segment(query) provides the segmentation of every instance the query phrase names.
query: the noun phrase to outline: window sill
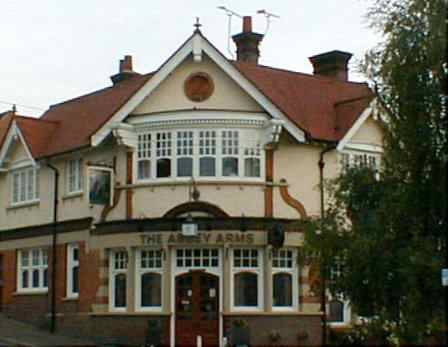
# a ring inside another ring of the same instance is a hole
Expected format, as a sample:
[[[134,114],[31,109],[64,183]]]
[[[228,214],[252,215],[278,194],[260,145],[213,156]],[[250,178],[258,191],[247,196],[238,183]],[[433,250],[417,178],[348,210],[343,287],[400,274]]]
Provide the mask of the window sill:
[[[48,289],[41,289],[43,290],[25,291],[18,291],[13,293],[13,296],[22,296],[47,295],[48,293]]]
[[[152,311],[139,312],[116,311],[113,311],[109,312],[92,312],[87,314],[90,316],[125,316],[123,315],[130,316],[163,316],[168,317],[172,315],[171,313],[163,312],[150,312]]]
[[[79,296],[66,296],[68,297],[64,297],[62,300],[62,301],[67,302],[73,301],[77,301],[79,300]]]
[[[237,186],[265,186],[266,182],[262,179],[235,179],[217,178],[215,179],[199,179],[195,180],[195,185],[199,186],[210,185]],[[138,181],[133,184],[129,184],[118,187],[118,189],[141,188],[148,187],[171,186],[191,186],[191,179],[184,180],[184,179],[175,179],[148,180],[144,180]]]
[[[323,315],[319,312],[311,312],[289,311],[273,311],[269,312],[265,311],[232,311],[230,312],[222,312],[223,316],[319,316]]]
[[[82,191],[78,192],[68,193],[62,197],[63,202],[65,200],[66,200],[78,198],[82,198],[84,194],[84,192]]]
[[[7,207],[6,210],[9,211],[22,208],[27,208],[37,206],[40,204],[40,200],[36,200],[32,201],[26,202],[14,204]]]

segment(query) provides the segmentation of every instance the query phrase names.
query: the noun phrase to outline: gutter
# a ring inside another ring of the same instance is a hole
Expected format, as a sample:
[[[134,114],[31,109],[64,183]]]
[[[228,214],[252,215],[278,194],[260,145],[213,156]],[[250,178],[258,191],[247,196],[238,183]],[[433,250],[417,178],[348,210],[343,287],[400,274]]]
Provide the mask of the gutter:
[[[320,153],[318,164],[319,169],[320,191],[320,203],[321,221],[322,225],[321,229],[323,230],[323,226],[325,215],[325,206],[324,183],[324,168],[325,166],[324,155],[329,152],[337,148],[336,144],[332,144],[327,147],[323,149]],[[322,287],[321,300],[322,322],[322,346],[327,346],[327,331],[326,292],[326,285],[325,270],[326,264],[321,264],[321,271]]]
[[[52,164],[47,163],[47,167],[48,167],[53,171],[54,175],[54,189],[53,212],[53,217],[52,240],[52,262],[51,285],[51,311],[50,315],[51,317],[50,332],[54,334],[56,330],[56,277],[57,273],[56,269],[57,261],[57,228],[58,206],[58,201],[59,173],[58,169],[51,165]]]

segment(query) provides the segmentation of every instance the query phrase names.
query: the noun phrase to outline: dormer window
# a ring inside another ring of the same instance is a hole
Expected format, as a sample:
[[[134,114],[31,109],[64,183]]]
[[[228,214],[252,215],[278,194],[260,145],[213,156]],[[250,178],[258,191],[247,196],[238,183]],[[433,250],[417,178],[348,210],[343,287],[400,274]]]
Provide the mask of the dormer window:
[[[33,167],[27,167],[25,168],[17,169],[12,171],[11,190],[11,199],[13,205],[18,204],[32,202],[39,200],[39,179],[38,170]]]
[[[137,181],[150,181],[162,179],[188,178],[205,179],[239,179],[248,180],[261,179],[263,174],[262,170],[264,157],[261,144],[259,140],[260,135],[256,129],[214,129],[201,128],[197,129],[190,129],[158,131],[140,131],[138,135],[137,166]]]

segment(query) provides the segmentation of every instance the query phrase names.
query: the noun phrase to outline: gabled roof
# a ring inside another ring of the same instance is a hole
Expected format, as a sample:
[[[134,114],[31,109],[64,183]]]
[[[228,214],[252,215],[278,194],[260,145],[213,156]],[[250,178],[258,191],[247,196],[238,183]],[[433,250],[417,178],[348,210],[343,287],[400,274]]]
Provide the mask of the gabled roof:
[[[250,94],[259,100],[266,100],[271,112],[279,114],[287,120],[286,128],[296,127],[298,133],[305,133],[309,139],[328,141],[338,141],[342,139],[366,108],[373,96],[366,84],[342,81],[331,78],[306,74],[258,65],[229,61],[199,33],[199,35],[193,35],[154,73],[143,75],[137,74],[128,79],[107,88],[51,106],[39,120],[5,115],[0,118],[0,148],[13,118],[17,118],[17,123],[35,159],[66,152],[90,145],[93,136],[120,112],[122,118],[127,114],[124,110],[131,100],[144,98],[142,91],[151,83],[155,85],[165,76],[171,60],[179,55],[177,63],[192,50],[195,55],[202,50],[213,55],[215,60],[219,60],[227,73],[240,76],[240,82],[251,88]]]
[[[8,112],[1,113],[0,116],[0,148],[2,146],[7,134],[10,127],[13,119],[14,113],[10,111],[6,111]]]

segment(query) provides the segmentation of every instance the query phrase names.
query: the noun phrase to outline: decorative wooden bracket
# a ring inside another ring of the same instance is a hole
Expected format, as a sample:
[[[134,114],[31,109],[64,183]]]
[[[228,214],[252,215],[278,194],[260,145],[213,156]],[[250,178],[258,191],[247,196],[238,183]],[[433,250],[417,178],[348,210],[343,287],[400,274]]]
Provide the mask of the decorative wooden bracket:
[[[307,218],[307,214],[305,209],[302,203],[301,203],[296,199],[291,196],[288,191],[287,183],[286,179],[281,179],[280,182],[282,184],[279,188],[280,190],[281,196],[285,203],[286,203],[297,211],[300,215],[302,219],[303,219]]]
[[[106,219],[108,215],[118,204],[119,203],[122,192],[122,189],[119,189],[121,184],[118,181],[114,190],[114,200],[112,205],[106,206],[103,209],[101,213],[100,222],[104,222]]]

